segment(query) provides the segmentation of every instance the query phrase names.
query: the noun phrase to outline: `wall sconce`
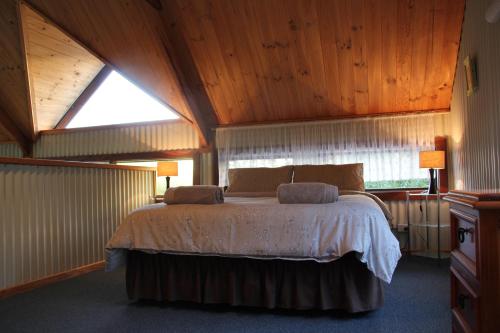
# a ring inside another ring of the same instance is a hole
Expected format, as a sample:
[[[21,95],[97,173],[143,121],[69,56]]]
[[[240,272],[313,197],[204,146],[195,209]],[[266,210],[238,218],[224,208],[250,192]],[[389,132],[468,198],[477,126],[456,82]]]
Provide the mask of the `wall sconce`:
[[[485,14],[485,18],[488,23],[495,23],[499,21],[500,19],[500,0],[494,0],[487,9]]]

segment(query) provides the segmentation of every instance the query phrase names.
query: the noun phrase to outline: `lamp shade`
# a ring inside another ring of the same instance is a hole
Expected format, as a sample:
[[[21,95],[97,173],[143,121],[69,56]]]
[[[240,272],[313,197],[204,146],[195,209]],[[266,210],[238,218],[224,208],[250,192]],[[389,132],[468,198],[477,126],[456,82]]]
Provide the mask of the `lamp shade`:
[[[419,168],[440,169],[444,169],[445,167],[445,152],[443,151],[421,151],[419,154]]]
[[[157,176],[178,176],[178,162],[174,162],[170,161],[168,162],[158,162],[157,165]]]

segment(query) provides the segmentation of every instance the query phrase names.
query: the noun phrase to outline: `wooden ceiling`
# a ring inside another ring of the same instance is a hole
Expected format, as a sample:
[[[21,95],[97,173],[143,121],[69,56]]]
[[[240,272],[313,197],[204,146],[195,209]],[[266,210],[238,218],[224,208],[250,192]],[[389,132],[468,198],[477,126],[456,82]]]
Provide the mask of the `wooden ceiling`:
[[[27,65],[28,75],[31,92],[32,107],[34,115],[34,125],[36,131],[53,129],[82,92],[90,83],[103,67],[104,63],[57,28],[48,22],[25,4],[21,4],[20,11]]]
[[[455,0],[386,0],[382,1],[364,0],[299,0],[237,1],[227,0],[205,1],[163,1],[164,11],[179,19],[168,23],[179,25],[221,124],[231,124],[288,120],[311,119],[399,112],[449,109],[465,1]]]
[[[372,115],[399,112],[449,110],[464,10],[465,0],[174,0],[108,0],[92,1],[28,0],[27,2],[77,40],[100,59],[176,110],[188,120],[193,121],[208,140],[212,127],[219,125],[303,120]],[[10,129],[8,137],[35,138],[35,131],[29,108],[27,86],[15,0],[2,0],[0,4],[0,118],[7,115],[17,127],[17,131]]]
[[[167,53],[162,38],[163,24],[156,12],[146,1],[101,0],[97,1],[79,0],[64,1],[56,0],[32,0],[27,1],[75,38],[116,68],[119,72],[132,81],[134,81],[146,91],[156,96],[188,119],[192,119]]]
[[[25,142],[21,145],[27,145],[28,142],[34,139],[34,134],[33,125],[29,108],[29,98],[27,92],[27,83],[24,69],[25,67],[20,35],[20,30],[17,13],[17,0],[2,0],[0,3],[0,118],[4,119],[0,128],[0,133],[3,133],[3,137],[10,137],[13,141],[15,135]]]

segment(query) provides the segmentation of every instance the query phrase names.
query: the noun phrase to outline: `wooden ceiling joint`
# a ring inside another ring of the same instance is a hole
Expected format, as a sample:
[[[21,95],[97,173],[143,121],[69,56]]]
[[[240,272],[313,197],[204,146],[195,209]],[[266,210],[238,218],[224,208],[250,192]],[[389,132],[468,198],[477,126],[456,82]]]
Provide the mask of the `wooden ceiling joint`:
[[[160,12],[163,22],[164,31],[163,42],[166,52],[169,58],[194,119],[195,124],[198,128],[202,146],[206,146],[212,143],[214,135],[212,128],[217,126],[218,122],[214,109],[205,89],[199,73],[187,44],[177,25],[177,19],[173,14],[171,7],[176,5],[172,2],[166,2]]]

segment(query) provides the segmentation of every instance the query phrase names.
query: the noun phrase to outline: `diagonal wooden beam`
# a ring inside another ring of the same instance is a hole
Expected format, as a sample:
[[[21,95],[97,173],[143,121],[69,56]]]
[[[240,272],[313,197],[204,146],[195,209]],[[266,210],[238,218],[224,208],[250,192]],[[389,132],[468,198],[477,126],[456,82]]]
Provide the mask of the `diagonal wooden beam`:
[[[101,70],[84,90],[71,106],[55,127],[55,129],[61,129],[66,127],[77,114],[83,106],[94,93],[100,86],[109,75],[112,71],[112,69],[109,65],[105,65]]]
[[[23,151],[26,156],[30,156],[32,149],[32,140],[25,135],[17,126],[11,118],[4,110],[0,108],[0,127],[12,140],[16,141]]]
[[[187,102],[195,122],[200,132],[201,136],[204,140],[203,145],[211,144],[213,140],[214,134],[212,129],[216,127],[218,123],[214,109],[208,96],[196,66],[189,48],[183,36],[181,25],[177,20],[178,19],[175,15],[177,4],[173,1],[163,1],[160,9],[156,8],[161,16],[164,30],[163,41],[164,46]]]

